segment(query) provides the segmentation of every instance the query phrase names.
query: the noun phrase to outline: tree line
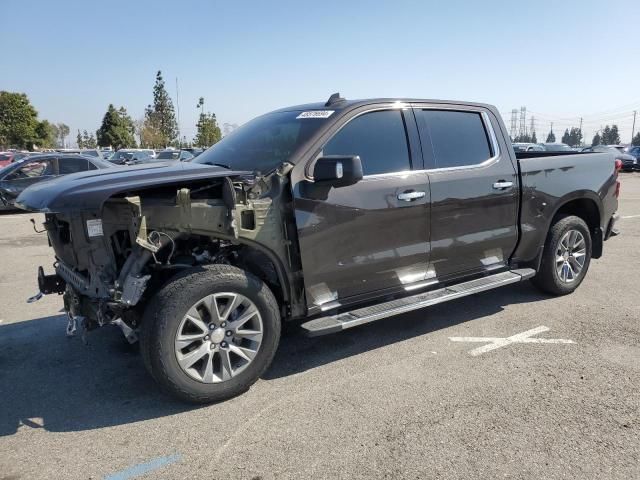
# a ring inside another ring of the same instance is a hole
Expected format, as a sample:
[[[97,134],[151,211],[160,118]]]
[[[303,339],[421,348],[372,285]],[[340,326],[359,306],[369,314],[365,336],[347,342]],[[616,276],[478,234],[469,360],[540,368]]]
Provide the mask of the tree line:
[[[618,126],[614,124],[611,126],[607,125],[603,128],[597,131],[592,140],[591,146],[604,145],[617,145],[621,143]],[[561,138],[561,142],[572,147],[576,147],[582,145],[583,139],[583,135],[581,129],[576,127],[572,127],[565,130]],[[531,135],[525,134],[516,136],[513,140],[514,143],[537,143],[537,138],[534,130]],[[552,127],[546,138],[546,143],[552,143],[556,142],[556,137]],[[640,145],[640,131],[633,136],[632,145]]]
[[[39,120],[37,112],[30,102],[26,94],[6,91],[0,91],[0,146],[23,149],[42,148],[51,148],[64,143],[70,132],[69,127],[63,123],[54,124],[46,120]]]
[[[79,148],[111,147],[115,149],[126,148],[152,148],[181,147],[186,146],[184,141],[180,139],[174,105],[166,89],[161,71],[157,71],[153,91],[153,102],[146,107],[143,118],[134,122],[124,106],[116,108],[113,104],[109,104],[95,135],[85,130],[77,130],[76,142]],[[44,120],[38,120],[38,115],[25,93],[0,91],[0,146],[30,150],[35,149],[63,147],[70,132],[68,126],[62,123],[54,124]],[[215,113],[204,112],[204,98],[200,97],[197,107],[201,111],[196,125],[197,133],[190,145],[201,147],[208,147],[218,142],[222,136]]]

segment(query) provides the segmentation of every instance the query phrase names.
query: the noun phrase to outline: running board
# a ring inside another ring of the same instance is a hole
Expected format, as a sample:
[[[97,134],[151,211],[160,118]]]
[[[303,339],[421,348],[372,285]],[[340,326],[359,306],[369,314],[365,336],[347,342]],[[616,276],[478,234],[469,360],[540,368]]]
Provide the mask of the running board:
[[[535,275],[535,269],[526,268],[508,271],[484,277],[458,284],[371,306],[335,315],[318,318],[306,322],[301,325],[307,336],[313,337],[333,333],[384,318],[445,302],[495,288],[529,279]]]

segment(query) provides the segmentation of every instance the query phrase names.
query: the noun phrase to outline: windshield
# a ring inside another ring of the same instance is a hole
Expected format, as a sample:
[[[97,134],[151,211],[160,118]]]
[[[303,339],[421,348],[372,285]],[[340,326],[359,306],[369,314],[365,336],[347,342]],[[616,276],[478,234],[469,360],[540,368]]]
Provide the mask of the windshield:
[[[326,118],[307,116],[299,119],[300,111],[289,111],[287,112],[276,112],[263,115],[252,120],[224,138],[193,160],[194,163],[200,163],[223,166],[231,169],[240,170],[258,171],[264,173],[270,172],[289,159],[294,152],[325,124]]]
[[[117,152],[111,156],[109,160],[113,161],[118,160],[125,159],[129,159],[133,156],[132,152],[123,151],[119,151]]]
[[[180,151],[163,151],[159,153],[158,153],[156,158],[159,160],[174,160],[178,159],[180,155]]]

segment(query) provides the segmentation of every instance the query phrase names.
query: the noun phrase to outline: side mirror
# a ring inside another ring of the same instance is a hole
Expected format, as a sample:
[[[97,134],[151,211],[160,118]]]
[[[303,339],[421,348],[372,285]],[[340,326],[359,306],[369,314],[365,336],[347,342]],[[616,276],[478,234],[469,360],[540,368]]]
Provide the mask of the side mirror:
[[[363,178],[363,173],[362,164],[359,156],[323,156],[316,160],[313,171],[314,184],[336,187],[342,187],[355,184]]]

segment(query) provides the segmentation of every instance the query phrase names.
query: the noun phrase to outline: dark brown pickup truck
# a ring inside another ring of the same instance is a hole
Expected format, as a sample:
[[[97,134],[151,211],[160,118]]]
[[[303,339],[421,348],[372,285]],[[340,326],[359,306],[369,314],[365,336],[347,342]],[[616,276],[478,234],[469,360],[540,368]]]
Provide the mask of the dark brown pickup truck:
[[[256,118],[189,163],[149,164],[76,174],[30,187],[16,200],[19,207],[47,214],[44,225],[55,254],[54,275],[39,271],[40,294],[61,293],[69,319],[68,334],[108,324],[118,325],[131,343],[140,338],[143,361],[151,374],[164,389],[188,401],[205,402],[225,399],[247,390],[269,366],[280,340],[281,322],[297,322],[309,335],[322,335],[527,279],[548,293],[569,294],[582,282],[592,259],[602,256],[604,241],[613,233],[619,188],[618,169],[613,157],[605,153],[574,154],[534,152],[515,154],[496,108],[476,103],[402,99],[347,101],[334,94],[327,102],[286,108]]]

